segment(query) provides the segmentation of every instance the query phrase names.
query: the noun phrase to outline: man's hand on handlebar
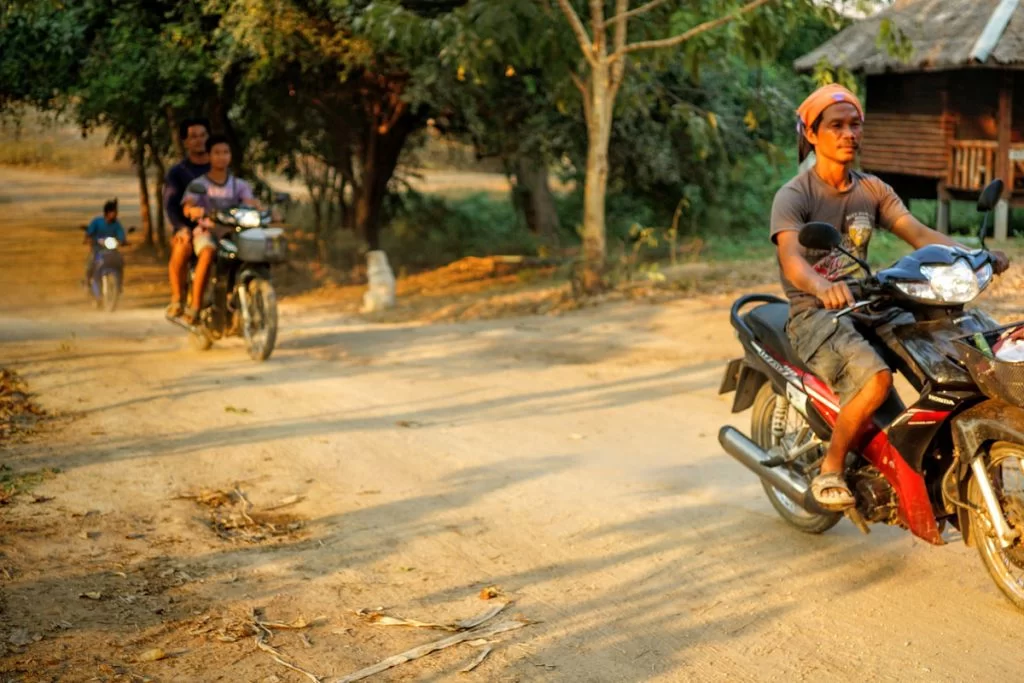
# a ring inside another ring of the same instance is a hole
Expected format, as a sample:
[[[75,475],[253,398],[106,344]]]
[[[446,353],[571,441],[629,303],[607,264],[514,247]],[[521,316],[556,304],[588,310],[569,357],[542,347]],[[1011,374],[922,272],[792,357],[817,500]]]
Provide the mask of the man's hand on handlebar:
[[[994,273],[998,275],[1006,271],[1009,267],[1010,261],[1008,256],[1003,251],[991,251],[990,253],[992,260]]]
[[[827,309],[834,310],[842,309],[855,304],[856,300],[847,283],[843,281],[831,282],[823,279],[820,288],[815,294]]]

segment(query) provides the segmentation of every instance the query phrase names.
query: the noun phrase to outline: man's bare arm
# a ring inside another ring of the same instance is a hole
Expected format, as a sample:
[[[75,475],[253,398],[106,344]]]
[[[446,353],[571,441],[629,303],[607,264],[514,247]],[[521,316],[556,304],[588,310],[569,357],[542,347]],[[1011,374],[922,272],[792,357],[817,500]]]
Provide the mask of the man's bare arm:
[[[833,283],[815,271],[803,256],[797,233],[794,229],[778,233],[776,240],[781,266],[786,279],[800,290],[816,296],[829,309],[838,309],[853,305],[855,300],[847,284],[841,281]]]

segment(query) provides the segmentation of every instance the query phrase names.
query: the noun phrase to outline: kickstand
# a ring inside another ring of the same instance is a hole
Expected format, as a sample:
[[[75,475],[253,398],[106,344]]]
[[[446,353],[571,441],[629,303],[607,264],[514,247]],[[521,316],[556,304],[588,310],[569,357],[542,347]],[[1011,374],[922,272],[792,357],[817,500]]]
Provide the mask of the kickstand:
[[[863,517],[857,509],[856,506],[852,506],[845,509],[844,513],[857,528],[864,534],[869,534],[870,530]]]

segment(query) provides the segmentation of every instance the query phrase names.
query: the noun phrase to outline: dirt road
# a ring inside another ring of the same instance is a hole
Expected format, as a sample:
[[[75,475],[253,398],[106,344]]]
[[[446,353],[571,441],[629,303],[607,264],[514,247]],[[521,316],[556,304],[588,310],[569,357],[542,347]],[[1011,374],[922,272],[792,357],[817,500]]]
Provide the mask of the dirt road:
[[[162,291],[147,271],[128,270],[126,307],[111,316],[92,311],[75,285],[81,271],[80,212],[104,196],[103,181],[76,181],[40,188],[41,178],[2,172],[0,199],[0,362],[23,373],[45,409],[67,416],[30,443],[6,447],[1,458],[16,470],[61,469],[34,492],[54,499],[36,504],[26,497],[0,511],[0,628],[3,680],[308,681],[277,663],[245,633],[255,607],[266,621],[327,620],[308,629],[275,631],[273,642],[290,661],[330,680],[446,633],[369,625],[354,610],[384,607],[388,613],[435,623],[462,619],[488,608],[477,594],[491,584],[517,602],[509,610],[537,623],[497,638],[495,652],[471,674],[455,675],[478,651],[465,644],[396,668],[371,680],[562,681],[954,681],[1011,679],[1024,665],[1019,639],[1024,619],[999,596],[971,548],[933,548],[899,531],[877,527],[866,537],[846,522],[822,537],[801,536],[778,520],[752,476],[722,453],[715,440],[719,425],[735,419],[716,392],[723,363],[737,351],[725,318],[728,298],[608,306],[560,316],[444,325],[376,325],[283,305],[280,349],[262,366],[249,362],[236,341],[199,355],[161,317]],[[225,511],[181,496],[238,487],[272,528],[228,525]],[[169,657],[140,662],[156,648]]]

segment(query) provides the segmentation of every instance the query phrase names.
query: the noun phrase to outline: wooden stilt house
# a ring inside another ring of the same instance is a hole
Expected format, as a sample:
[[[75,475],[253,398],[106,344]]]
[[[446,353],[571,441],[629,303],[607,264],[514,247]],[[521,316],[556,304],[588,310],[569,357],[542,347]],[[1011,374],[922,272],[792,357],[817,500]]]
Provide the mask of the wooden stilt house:
[[[938,229],[948,232],[950,199],[974,200],[981,189],[995,177],[1003,178],[1006,189],[996,212],[995,238],[1007,238],[1010,208],[1024,206],[1024,0],[897,0],[894,6],[874,17],[855,23],[795,63],[797,70],[810,72],[823,62],[866,76],[866,117],[860,167],[887,180],[905,200],[938,198]],[[909,58],[894,56],[877,41],[884,21],[899,30],[913,48]]]

